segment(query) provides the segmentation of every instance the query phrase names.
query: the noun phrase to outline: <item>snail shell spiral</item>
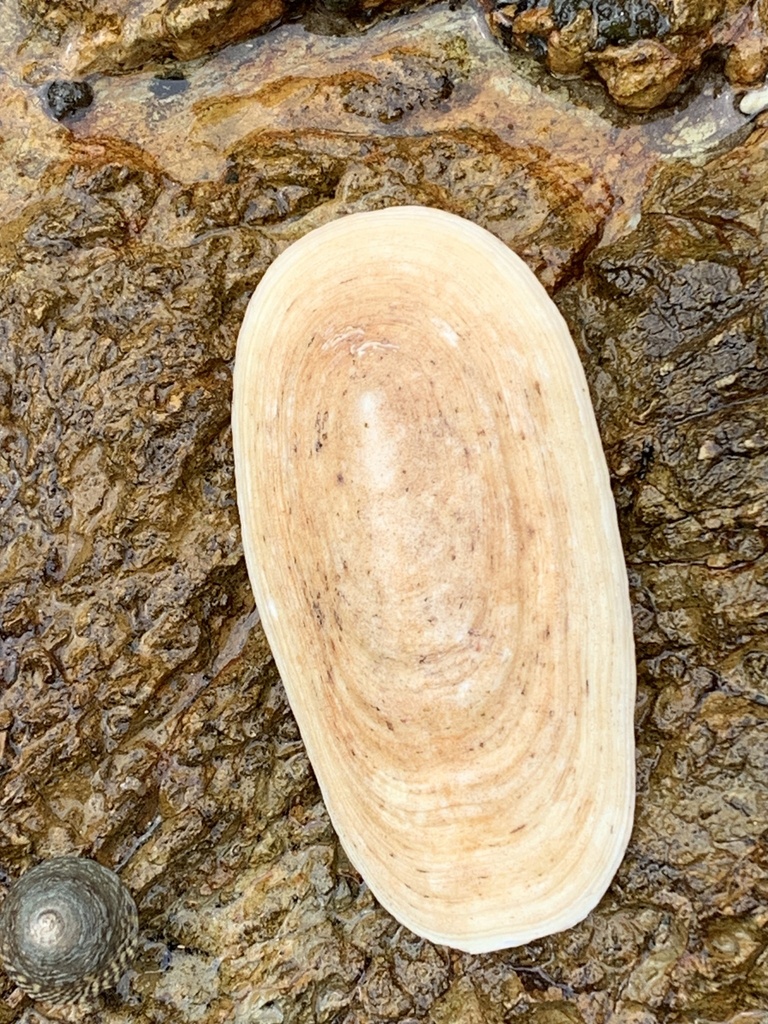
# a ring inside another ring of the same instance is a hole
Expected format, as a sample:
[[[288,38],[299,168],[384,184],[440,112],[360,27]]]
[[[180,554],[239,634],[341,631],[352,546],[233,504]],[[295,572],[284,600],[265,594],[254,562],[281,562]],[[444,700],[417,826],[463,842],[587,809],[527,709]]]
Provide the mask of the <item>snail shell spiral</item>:
[[[138,942],[138,914],[133,898],[114,873],[93,861],[73,856],[63,856],[48,860],[31,869],[14,885],[0,908],[0,959],[7,973],[18,987],[35,998],[58,1004],[87,1000],[115,985],[135,955]]]

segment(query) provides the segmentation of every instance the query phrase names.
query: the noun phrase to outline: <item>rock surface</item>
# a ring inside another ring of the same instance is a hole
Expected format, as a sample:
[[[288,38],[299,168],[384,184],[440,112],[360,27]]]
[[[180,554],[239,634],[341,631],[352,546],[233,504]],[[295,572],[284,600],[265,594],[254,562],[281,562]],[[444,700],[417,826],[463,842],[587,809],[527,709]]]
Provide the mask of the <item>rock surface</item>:
[[[114,0],[64,0],[55,4],[45,0],[19,0],[20,11],[26,22],[25,52],[28,64],[56,66],[62,73],[76,77],[97,73],[120,74],[147,64],[172,59],[186,61],[265,31],[283,22],[301,17],[321,29],[344,28],[348,31],[369,23],[377,16],[403,6],[403,0],[319,0],[314,6],[306,0],[175,0],[133,0],[128,4]]]
[[[540,57],[554,74],[566,77],[597,73],[616,102],[632,110],[649,111],[681,95],[708,55],[726,49],[729,53],[725,69],[730,81],[742,86],[756,85],[768,72],[768,4],[763,0],[744,2],[737,0],[633,0],[616,4],[610,0],[483,0],[492,30],[507,43]]]
[[[534,62],[502,52],[470,8],[431,7],[359,35],[332,39],[289,25],[208,58],[91,80],[94,103],[59,124],[44,108],[53,65],[34,61],[22,13],[10,2],[4,10],[0,80],[0,306],[0,884],[55,853],[83,852],[118,870],[140,905],[143,944],[135,968],[98,1010],[101,1021],[381,1024],[386,1021],[566,1024],[765,1024],[768,1001],[768,640],[768,324],[766,313],[768,130],[738,113],[730,91],[707,81],[687,107],[653,120],[617,114],[600,89],[580,82],[552,84]],[[627,857],[607,897],[581,926],[529,946],[487,956],[455,954],[414,938],[377,906],[336,843],[261,632],[245,574],[236,510],[229,424],[231,369],[237,331],[249,294],[276,253],[312,227],[350,211],[406,202],[437,205],[482,223],[525,256],[567,316],[583,357],[610,465],[631,576],[639,665],[637,822]],[[1,980],[0,1024],[41,1018]],[[62,64],[70,51],[51,38],[46,44]]]

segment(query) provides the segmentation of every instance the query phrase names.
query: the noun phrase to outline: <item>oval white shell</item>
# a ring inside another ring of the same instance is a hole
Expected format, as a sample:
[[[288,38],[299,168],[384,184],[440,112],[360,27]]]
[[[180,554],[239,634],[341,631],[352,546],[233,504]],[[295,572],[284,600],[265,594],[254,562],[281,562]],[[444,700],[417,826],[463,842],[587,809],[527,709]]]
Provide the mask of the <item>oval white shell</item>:
[[[622,858],[632,825],[634,792],[633,718],[635,667],[626,574],[608,474],[582,366],[563,319],[528,267],[492,234],[460,218],[433,209],[405,207],[349,216],[311,232],[275,260],[251,299],[237,345],[233,420],[238,498],[248,570],[265,630],[334,826],[350,858],[383,905],[412,931],[472,953],[520,944],[576,924],[599,902]]]

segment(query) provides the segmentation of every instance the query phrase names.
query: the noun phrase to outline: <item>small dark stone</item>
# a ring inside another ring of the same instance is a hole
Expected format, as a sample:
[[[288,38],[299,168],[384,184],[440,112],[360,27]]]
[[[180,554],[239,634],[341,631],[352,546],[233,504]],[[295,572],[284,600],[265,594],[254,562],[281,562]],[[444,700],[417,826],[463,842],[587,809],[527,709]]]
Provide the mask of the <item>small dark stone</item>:
[[[94,96],[92,87],[86,82],[80,82],[55,80],[48,85],[46,92],[46,101],[50,111],[55,119],[61,121],[90,106],[93,101]]]

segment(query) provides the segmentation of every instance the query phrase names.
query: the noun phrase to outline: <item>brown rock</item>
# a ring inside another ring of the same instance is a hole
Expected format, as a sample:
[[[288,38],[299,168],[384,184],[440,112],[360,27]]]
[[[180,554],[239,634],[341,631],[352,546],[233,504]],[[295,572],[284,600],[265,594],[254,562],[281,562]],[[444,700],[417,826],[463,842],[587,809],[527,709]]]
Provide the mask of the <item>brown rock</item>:
[[[24,0],[23,9],[32,29],[31,46],[27,55],[69,77],[78,77],[95,73],[118,74],[140,67],[148,62],[170,58],[189,60],[258,34],[305,10],[302,0],[179,0],[134,0],[130,5],[113,0],[70,0],[65,4],[50,5],[41,0]],[[370,12],[377,10],[387,11],[397,6],[398,0],[344,0],[332,6],[337,21],[346,12],[348,19],[364,11],[363,20],[370,22]]]
[[[752,86],[761,83],[768,72],[768,17],[763,20],[758,13],[758,8],[750,12],[728,54],[725,66],[725,73],[729,81],[738,86]],[[763,11],[768,13],[768,4],[763,4]]]
[[[720,18],[726,6],[726,0],[671,0],[671,21],[674,32],[689,33],[696,33],[704,31]]]
[[[80,849],[122,869],[140,907],[143,945],[135,973],[99,1016],[111,1024],[383,1024],[374,995],[385,969],[391,1004],[413,1007],[401,1022],[533,1021],[546,1002],[576,1007],[586,1024],[716,1021],[726,1024],[764,1024],[766,1000],[768,591],[766,587],[768,330],[766,315],[768,133],[733,110],[727,89],[655,118],[607,119],[576,82],[540,89],[544,71],[510,56],[478,30],[471,7],[434,7],[355,37],[328,39],[288,25],[254,42],[245,59],[224,51],[187,69],[188,91],[160,100],[148,72],[93,77],[95,103],[68,128],[47,116],[20,63],[34,58],[13,0],[5,0],[0,21],[0,635],[0,855],[10,876],[44,856]],[[406,932],[379,908],[338,847],[253,610],[239,543],[228,420],[233,343],[249,295],[275,254],[309,229],[347,212],[410,200],[460,211],[520,250],[552,292],[579,344],[610,465],[631,576],[640,686],[637,713],[639,792],[637,828],[616,885],[583,926],[504,955],[453,957]],[[687,140],[697,114],[724,118],[714,137],[731,152],[714,156]],[[0,1023],[17,1024],[39,1019],[0,976]],[[397,96],[398,75],[405,83],[402,117],[381,121]],[[369,83],[344,110],[352,72]],[[437,100],[441,70],[455,82],[450,98]],[[44,4],[63,21],[74,5]]]
[[[591,54],[589,60],[605,83],[613,99],[629,109],[641,111],[650,110],[664,102],[681,82],[688,68],[687,63],[656,39],[639,40],[628,47],[608,46],[601,52]]]
[[[527,36],[535,35],[542,36],[548,35],[555,27],[549,7],[532,7],[517,16],[514,20],[513,32],[522,39]]]
[[[664,104],[679,85],[699,69],[705,53],[732,48],[730,78],[741,84],[753,84],[763,72],[764,57],[763,26],[768,20],[768,1],[762,0],[754,7],[738,0],[675,0],[629,4],[567,4],[557,8],[539,4],[522,11],[518,2],[495,7],[493,0],[480,0],[492,30],[506,46],[524,50],[542,60],[553,74],[564,78],[587,75],[593,68],[607,86],[613,101],[632,110],[645,111]]]
[[[578,12],[575,18],[561,29],[552,32],[548,40],[547,61],[549,69],[553,74],[563,76],[577,75],[583,70],[586,54],[592,44],[592,28],[593,22],[591,12],[585,9]]]
[[[27,0],[22,9],[31,22],[33,44],[32,51],[39,59],[73,77],[77,77],[101,71],[110,74],[125,72],[151,61],[167,58],[190,59],[261,31],[285,17],[293,0],[207,0],[203,4],[184,0],[137,0],[129,5],[112,0],[69,0],[69,4],[52,7],[37,0]]]
[[[172,48],[173,55],[183,60],[189,60],[211,50],[258,33],[279,20],[287,13],[291,5],[289,0],[206,0],[205,4],[184,2],[170,4],[163,0],[164,9],[162,23]]]

